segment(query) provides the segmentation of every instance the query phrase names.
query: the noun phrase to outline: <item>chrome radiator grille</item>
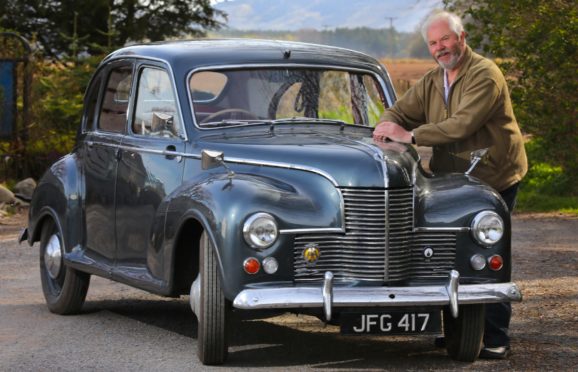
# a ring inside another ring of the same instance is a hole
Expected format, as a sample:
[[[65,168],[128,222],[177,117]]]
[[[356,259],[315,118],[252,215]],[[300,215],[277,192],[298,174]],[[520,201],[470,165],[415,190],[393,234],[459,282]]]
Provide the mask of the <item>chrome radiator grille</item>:
[[[381,282],[400,280],[445,277],[453,265],[455,253],[455,234],[423,233],[413,233],[413,188],[393,189],[371,189],[341,188],[345,206],[345,234],[336,233],[326,234],[305,234],[296,236],[294,244],[294,277],[296,282],[311,282],[322,281],[325,271],[332,271],[336,281],[347,281],[360,280]],[[303,257],[303,251],[310,246],[316,246],[320,252],[319,259],[313,264],[307,263]],[[427,260],[423,253],[426,248],[432,248],[436,254]]]

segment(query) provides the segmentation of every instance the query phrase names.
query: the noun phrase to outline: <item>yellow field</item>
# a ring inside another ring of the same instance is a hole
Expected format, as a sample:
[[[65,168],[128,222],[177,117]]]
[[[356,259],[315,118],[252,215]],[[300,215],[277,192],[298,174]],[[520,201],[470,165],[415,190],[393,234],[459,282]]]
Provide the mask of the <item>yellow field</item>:
[[[389,73],[398,95],[402,94],[429,70],[437,66],[436,62],[431,59],[381,59],[380,62],[385,66]]]
[[[436,62],[431,59],[383,59],[379,61],[386,67],[393,80],[401,80],[416,81],[428,71],[437,66]]]

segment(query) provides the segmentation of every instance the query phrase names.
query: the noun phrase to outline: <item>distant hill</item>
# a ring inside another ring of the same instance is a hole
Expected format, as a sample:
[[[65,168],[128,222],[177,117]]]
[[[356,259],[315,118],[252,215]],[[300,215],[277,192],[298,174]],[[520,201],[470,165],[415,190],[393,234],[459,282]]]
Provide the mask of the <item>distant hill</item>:
[[[358,28],[340,28],[333,30],[324,30],[304,29],[296,31],[272,31],[250,30],[246,31],[231,29],[226,29],[214,32],[210,32],[208,36],[214,38],[251,38],[298,41],[329,45],[357,50],[371,55],[378,58],[384,57],[393,58],[430,58],[428,50],[419,32],[408,33],[400,32],[390,29],[376,29],[364,27]]]
[[[297,0],[215,0],[215,7],[226,12],[229,16],[228,28],[246,30],[286,30],[293,31],[301,29],[315,29],[319,30],[341,28],[352,28],[363,27],[384,29],[393,26],[397,32],[413,32],[426,14],[433,9],[442,5],[442,0]]]

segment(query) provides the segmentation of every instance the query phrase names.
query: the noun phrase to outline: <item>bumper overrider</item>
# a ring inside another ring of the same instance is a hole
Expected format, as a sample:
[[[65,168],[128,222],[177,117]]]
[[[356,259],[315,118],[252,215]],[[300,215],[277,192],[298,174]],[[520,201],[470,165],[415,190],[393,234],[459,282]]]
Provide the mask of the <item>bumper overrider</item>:
[[[327,321],[331,320],[333,308],[354,307],[444,306],[449,305],[453,317],[457,317],[459,305],[470,304],[509,302],[518,302],[522,300],[521,292],[515,283],[467,284],[459,285],[459,274],[456,270],[452,270],[445,285],[429,286],[397,287],[333,287],[333,273],[326,271],[323,287],[296,287],[249,289],[241,291],[234,300],[233,304],[234,308],[250,310],[269,309],[322,308]]]

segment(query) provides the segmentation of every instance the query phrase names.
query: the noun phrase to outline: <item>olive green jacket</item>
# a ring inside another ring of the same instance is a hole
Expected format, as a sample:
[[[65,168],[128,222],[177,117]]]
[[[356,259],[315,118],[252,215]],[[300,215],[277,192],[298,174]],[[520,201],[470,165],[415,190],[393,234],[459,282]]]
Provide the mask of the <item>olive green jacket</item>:
[[[392,108],[386,110],[382,116],[380,121],[391,121],[399,124],[408,130],[413,130],[417,145],[433,147],[433,155],[430,161],[430,168],[434,173],[443,172],[463,172],[468,169],[471,151],[482,148],[489,148],[488,155],[477,166],[471,174],[487,183],[498,191],[502,191],[520,181],[527,172],[527,160],[522,135],[514,115],[505,78],[498,67],[492,61],[473,52],[470,47],[466,47],[463,63],[450,89],[447,107],[444,101],[444,84],[443,69],[438,67],[430,71],[403,95]]]

